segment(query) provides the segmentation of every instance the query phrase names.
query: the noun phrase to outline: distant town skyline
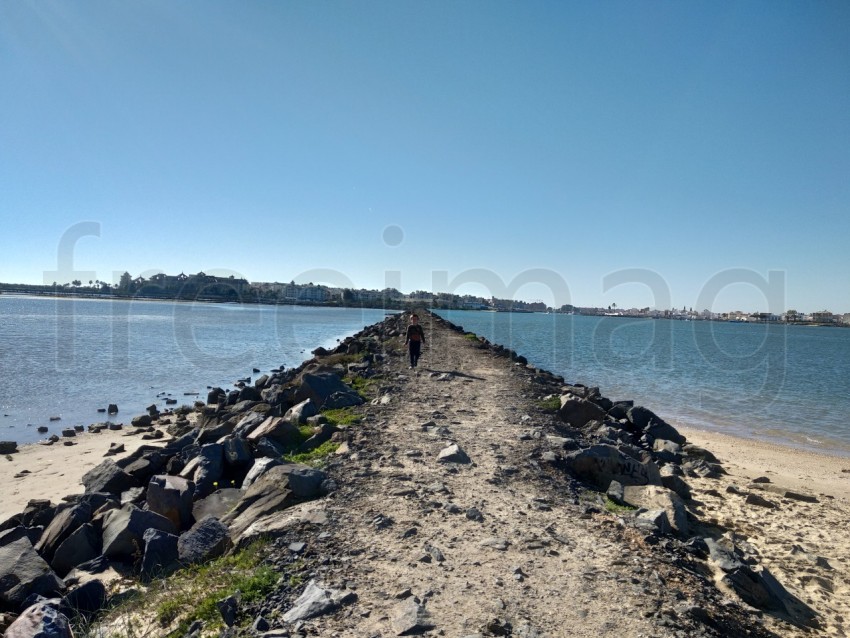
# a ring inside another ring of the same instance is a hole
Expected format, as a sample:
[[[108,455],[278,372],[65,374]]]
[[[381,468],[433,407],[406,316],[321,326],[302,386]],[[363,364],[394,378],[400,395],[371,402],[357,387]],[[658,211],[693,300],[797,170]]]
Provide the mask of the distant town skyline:
[[[123,272],[208,272],[260,281],[318,281],[367,289],[436,290],[597,306],[738,308],[766,312],[778,307],[850,311],[850,72],[850,3],[842,0],[811,2],[565,2],[517,3],[500,0],[430,3],[203,2],[199,0],[127,2],[0,2],[0,84],[9,88],[0,102],[0,280],[44,285],[72,271],[71,279],[112,281]]]
[[[403,291],[390,286],[381,289],[329,286],[319,282],[256,282],[232,275],[218,276],[203,272],[186,274],[182,271],[176,275],[157,272],[136,276],[125,270],[116,281],[94,280],[53,281],[48,284],[35,285],[0,281],[0,291],[27,294],[52,294],[95,293],[114,294],[144,298],[160,297],[190,299],[213,296],[232,301],[304,303],[349,303],[386,301],[391,308],[394,302],[403,301],[407,304],[449,303],[456,307],[474,309],[557,311],[575,310],[581,313],[681,318],[722,319],[745,321],[773,321],[835,323],[850,323],[850,313],[833,312],[826,308],[818,310],[799,310],[795,308],[767,311],[732,309],[721,310],[688,306],[677,307],[627,306],[613,302],[606,307],[573,303],[553,305],[537,299],[459,294],[446,290],[425,290]]]

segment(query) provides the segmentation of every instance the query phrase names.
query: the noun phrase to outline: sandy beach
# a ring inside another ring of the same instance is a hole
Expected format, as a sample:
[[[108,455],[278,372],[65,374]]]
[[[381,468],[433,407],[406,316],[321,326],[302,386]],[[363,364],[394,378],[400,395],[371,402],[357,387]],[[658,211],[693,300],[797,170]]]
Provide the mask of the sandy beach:
[[[103,461],[112,443],[124,444],[125,452],[109,458],[122,458],[142,445],[160,445],[171,437],[159,440],[143,440],[141,434],[135,433],[135,427],[116,431],[104,430],[98,434],[86,432],[69,439],[65,439],[48,446],[37,443],[20,446],[17,453],[0,457],[0,484],[2,488],[2,498],[0,502],[0,522],[23,510],[30,499],[48,499],[54,502],[61,501],[64,496],[83,493],[84,489],[81,480],[85,473]],[[73,445],[65,446],[63,440],[73,441]]]
[[[688,479],[700,516],[739,541],[744,541],[791,593],[817,611],[821,618],[822,635],[846,636],[850,611],[850,459],[786,447],[771,443],[735,437],[720,433],[679,428],[689,441],[713,452],[729,474],[718,479]],[[767,504],[755,504],[749,495],[761,496]],[[788,496],[789,492],[805,497],[813,497],[812,502]]]

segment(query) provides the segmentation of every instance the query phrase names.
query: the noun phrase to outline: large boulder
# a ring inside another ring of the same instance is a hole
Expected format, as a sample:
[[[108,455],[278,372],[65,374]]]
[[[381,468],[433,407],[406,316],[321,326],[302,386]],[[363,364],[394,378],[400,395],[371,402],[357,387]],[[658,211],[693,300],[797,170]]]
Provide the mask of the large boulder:
[[[326,372],[320,373],[306,373],[302,375],[301,384],[295,394],[295,403],[301,402],[309,398],[316,404],[317,408],[322,408],[328,398],[335,393],[352,394],[353,390],[343,382],[337,374]]]
[[[221,478],[224,468],[224,448],[222,444],[213,443],[202,446],[199,455],[199,463],[194,473],[195,493],[195,498],[203,497],[211,493],[216,489],[218,480]]]
[[[223,441],[224,449],[224,460],[227,465],[233,467],[249,466],[253,458],[250,447],[245,439],[237,436],[229,436]]]
[[[318,497],[321,493],[321,485],[327,477],[325,473],[315,469],[295,464],[284,464],[270,468],[251,484],[233,510],[223,517],[222,521],[230,526],[233,537],[236,538],[256,520],[289,507],[301,501]]]
[[[36,603],[27,608],[8,628],[4,634],[4,638],[74,638],[68,618],[57,608],[58,601],[45,600]]]
[[[142,553],[144,546],[143,537],[145,532],[151,528],[173,534],[177,534],[177,529],[171,521],[163,516],[151,511],[142,510],[130,503],[120,508],[109,511],[105,516],[103,522],[103,554],[109,557],[119,559],[131,559],[136,555]]]
[[[91,520],[92,516],[92,507],[87,503],[79,503],[72,505],[67,505],[60,508],[50,525],[43,532],[35,548],[46,560],[51,561],[57,548],[67,538],[77,529]]]
[[[591,421],[604,421],[606,414],[604,410],[594,403],[582,398],[567,394],[560,397],[561,406],[558,412],[559,418],[574,428],[581,429]]]
[[[300,440],[300,433],[297,427],[288,420],[281,417],[268,417],[258,426],[254,427],[246,437],[248,441],[255,444],[265,437],[278,442],[284,445],[292,445]]]
[[[192,514],[195,486],[193,482],[182,477],[167,475],[159,475],[151,478],[147,492],[147,506],[149,510],[165,517],[173,524],[176,530],[188,529],[193,522]]]
[[[56,549],[51,565],[57,574],[64,577],[75,567],[85,562],[95,558],[101,554],[101,538],[98,532],[90,522],[81,526],[67,537]]]
[[[144,551],[141,568],[141,576],[143,581],[166,576],[179,567],[178,536],[154,529],[147,529],[143,535]]]
[[[287,422],[294,426],[300,424],[305,424],[309,417],[317,415],[319,411],[317,405],[312,399],[308,398],[288,409],[283,418]]]
[[[652,440],[659,439],[663,439],[671,441],[680,445],[685,445],[686,439],[675,428],[667,423],[653,412],[642,406],[633,406],[627,410],[627,418],[633,429],[637,431],[645,432]]]
[[[0,548],[0,605],[17,611],[28,596],[34,594],[50,597],[64,590],[64,584],[35,550],[27,538],[21,538]]]
[[[322,405],[322,409],[337,409],[361,405],[365,402],[362,397],[353,390],[350,390],[346,392],[335,392],[328,397]]]
[[[197,523],[188,531],[179,537],[178,544],[179,559],[181,563],[186,564],[202,563],[223,555],[232,545],[230,534],[227,526],[214,517],[209,517]]]
[[[625,454],[615,447],[610,445],[594,445],[589,448],[580,450],[567,454],[565,458],[566,465],[572,474],[595,485],[600,489],[606,490],[612,481],[617,481],[624,485],[661,485],[661,478],[658,466],[651,460],[641,461]]]
[[[683,500],[673,491],[659,485],[625,485],[623,489],[623,501],[631,506],[648,510],[663,510],[666,514],[672,528],[682,537],[687,538],[689,530],[686,507]]]
[[[244,478],[241,488],[246,489],[252,485],[256,480],[270,468],[284,464],[280,459],[272,457],[264,457],[256,459]]]
[[[237,422],[233,432],[234,436],[245,438],[257,427],[261,425],[266,419],[266,415],[256,412],[250,412]]]
[[[106,492],[119,495],[123,492],[139,485],[136,479],[121,468],[114,461],[107,459],[87,472],[82,478],[82,482],[85,488],[85,493],[98,492]]]
[[[150,478],[164,467],[166,461],[160,451],[156,450],[150,450],[123,467],[124,471],[135,479],[140,484],[146,483]]]

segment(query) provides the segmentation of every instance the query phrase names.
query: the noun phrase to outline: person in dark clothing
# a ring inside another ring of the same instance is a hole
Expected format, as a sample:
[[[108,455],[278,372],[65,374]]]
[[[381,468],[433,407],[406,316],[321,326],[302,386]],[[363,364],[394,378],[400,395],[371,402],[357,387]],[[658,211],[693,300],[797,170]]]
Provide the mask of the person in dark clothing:
[[[421,348],[425,341],[425,336],[423,328],[418,322],[418,315],[412,314],[411,321],[407,329],[405,344],[409,347],[410,365],[410,369],[415,369],[417,365],[421,352]]]

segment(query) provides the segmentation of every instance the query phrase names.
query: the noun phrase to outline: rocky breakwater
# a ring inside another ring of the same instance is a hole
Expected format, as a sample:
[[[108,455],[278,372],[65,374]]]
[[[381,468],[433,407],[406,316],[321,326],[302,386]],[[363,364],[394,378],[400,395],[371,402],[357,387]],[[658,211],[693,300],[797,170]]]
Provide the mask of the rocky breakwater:
[[[428,635],[543,637],[572,635],[765,637],[818,627],[817,614],[785,589],[734,532],[702,520],[688,480],[723,476],[723,467],[709,451],[694,446],[653,411],[538,369],[516,352],[466,332],[434,315],[422,313],[428,344],[417,372],[408,370],[402,343],[407,318],[392,315],[293,370],[276,372],[235,390],[212,389],[193,423],[170,426],[171,440],[161,449],[144,448],[119,460],[107,460],[86,475],[86,494],[59,505],[38,501],[0,526],[0,605],[12,615],[21,614],[7,633],[17,638],[40,622],[56,624],[76,613],[94,614],[109,598],[99,576],[112,567],[142,583],[158,581],[179,567],[233,554],[261,539],[264,564],[273,571],[272,587],[258,599],[241,590],[216,594],[214,618],[187,610],[183,626],[161,610],[134,611],[133,623],[147,616],[151,635],[201,636]],[[314,454],[322,469],[291,461]]]
[[[333,352],[321,351],[324,357],[312,359],[298,368],[261,376],[252,386],[242,382],[236,390],[211,389],[205,403],[197,403],[192,420],[185,413],[166,429],[170,438],[163,447],[146,445],[119,459],[124,446],[113,446],[103,461],[83,476],[84,493],[58,502],[31,500],[25,509],[0,523],[0,627],[8,636],[69,635],[69,619],[92,619],[117,593],[108,593],[102,576],[108,572],[143,583],[166,577],[181,567],[208,562],[259,537],[274,537],[279,512],[328,494],[336,485],[322,470],[286,459],[306,456],[329,441],[344,438],[346,429],[332,423],[319,412],[361,405],[364,399],[341,379],[350,373],[368,375],[371,364],[382,356],[369,328],[354,338],[347,339]],[[163,431],[153,427],[160,415],[153,405],[149,413],[133,419],[132,426],[151,438],[163,438]]]

